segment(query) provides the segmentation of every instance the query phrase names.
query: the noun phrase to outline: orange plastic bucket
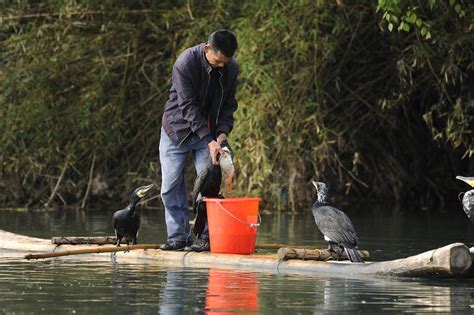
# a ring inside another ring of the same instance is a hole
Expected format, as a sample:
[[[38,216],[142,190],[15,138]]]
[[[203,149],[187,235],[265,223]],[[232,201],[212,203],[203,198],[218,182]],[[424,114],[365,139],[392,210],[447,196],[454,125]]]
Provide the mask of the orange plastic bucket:
[[[206,203],[211,253],[251,254],[255,252],[256,232],[259,225],[259,216],[258,211],[261,198],[228,198],[224,199],[214,198],[203,198]]]

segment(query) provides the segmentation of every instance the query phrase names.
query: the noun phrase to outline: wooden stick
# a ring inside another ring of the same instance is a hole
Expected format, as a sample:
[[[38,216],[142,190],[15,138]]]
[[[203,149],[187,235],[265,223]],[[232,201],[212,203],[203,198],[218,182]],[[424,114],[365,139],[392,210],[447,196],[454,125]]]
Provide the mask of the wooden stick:
[[[49,204],[52,200],[56,194],[60,184],[62,180],[68,165],[69,161],[69,157],[67,157],[63,168],[61,173],[52,192],[52,193],[49,198],[45,205],[46,209],[49,205]]]
[[[98,245],[109,244],[116,244],[116,236],[60,236],[58,237],[53,237],[51,240],[52,244],[56,244],[61,245],[66,244],[70,245],[87,244],[94,244]],[[303,245],[294,245],[275,243],[260,243],[255,245],[257,249],[273,249],[277,250],[284,247],[287,247],[303,249],[315,249],[315,246]],[[126,237],[120,242],[124,244],[126,243]]]
[[[277,254],[280,261],[284,261],[292,259],[311,260],[322,261],[326,261],[330,259],[339,260],[348,260],[348,257],[344,251],[339,258],[337,257],[336,253],[328,251],[327,249],[315,249],[293,248],[286,247],[279,249]],[[368,251],[362,250],[363,251],[358,251],[361,257],[366,261],[370,256]]]
[[[97,247],[89,248],[74,250],[70,250],[55,252],[40,254],[27,254],[24,258],[29,260],[32,259],[37,259],[57,257],[63,256],[84,254],[97,253],[117,252],[122,251],[127,251],[139,249],[158,249],[161,244],[139,244],[137,245],[127,245],[118,247],[116,246]]]
[[[88,183],[84,197],[81,205],[81,209],[84,209],[90,190],[90,189],[92,182],[94,169],[96,157],[96,153],[94,153],[91,164],[90,170]]]

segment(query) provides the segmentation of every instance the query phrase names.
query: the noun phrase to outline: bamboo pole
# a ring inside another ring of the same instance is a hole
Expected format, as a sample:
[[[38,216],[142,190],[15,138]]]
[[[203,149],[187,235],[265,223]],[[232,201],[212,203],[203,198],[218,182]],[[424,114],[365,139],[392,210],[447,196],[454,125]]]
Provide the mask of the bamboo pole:
[[[347,254],[344,251],[339,258],[335,252],[332,252],[326,249],[313,249],[295,248],[285,247],[279,249],[277,254],[280,261],[284,261],[292,259],[311,260],[322,261],[326,261],[331,259],[336,260],[348,260]],[[366,260],[370,257],[369,252],[365,250],[361,251],[358,251],[361,257]]]
[[[81,249],[73,250],[69,250],[40,254],[27,254],[24,258],[29,260],[32,259],[40,259],[58,257],[63,256],[84,254],[113,252],[126,251],[141,249],[158,249],[161,244],[141,244],[137,245],[113,246],[101,247],[101,246],[90,248]]]

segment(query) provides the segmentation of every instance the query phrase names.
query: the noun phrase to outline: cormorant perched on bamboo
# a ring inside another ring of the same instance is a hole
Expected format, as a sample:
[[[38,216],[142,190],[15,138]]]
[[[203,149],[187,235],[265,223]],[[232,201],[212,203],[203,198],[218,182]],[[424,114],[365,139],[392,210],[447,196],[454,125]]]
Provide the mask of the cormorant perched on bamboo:
[[[207,222],[207,213],[205,203],[202,199],[203,197],[214,198],[223,198],[222,195],[219,195],[222,178],[222,173],[224,173],[226,185],[226,192],[232,192],[232,182],[234,173],[233,158],[233,154],[229,144],[225,139],[221,145],[224,153],[219,156],[219,165],[213,165],[210,159],[207,165],[198,175],[194,184],[192,201],[193,209],[196,214],[193,230],[193,232],[197,239],[191,247],[185,250],[204,251],[209,250],[209,246]],[[204,242],[198,242],[199,238]]]
[[[464,193],[460,193],[458,197],[462,203],[464,211],[471,221],[473,224],[474,222],[474,189],[472,189]],[[472,187],[474,187],[474,177],[470,177],[456,176],[456,179],[462,180],[463,181]]]
[[[150,184],[152,185],[142,186],[135,189],[131,195],[129,205],[125,208],[121,210],[116,211],[113,216],[112,223],[115,233],[117,240],[116,245],[119,246],[121,241],[123,237],[127,237],[127,246],[131,240],[133,244],[137,244],[137,240],[138,232],[140,225],[140,220],[139,215],[135,212],[135,208],[138,203],[154,186],[154,184]]]
[[[340,255],[344,249],[348,257],[351,262],[364,262],[362,258],[359,254],[356,248],[358,241],[356,233],[352,223],[348,216],[345,213],[338,209],[329,205],[329,191],[328,186],[322,182],[311,181],[317,190],[317,199],[312,207],[312,211],[316,224],[326,240],[329,244],[328,250],[335,252]],[[336,250],[332,245],[337,245]]]

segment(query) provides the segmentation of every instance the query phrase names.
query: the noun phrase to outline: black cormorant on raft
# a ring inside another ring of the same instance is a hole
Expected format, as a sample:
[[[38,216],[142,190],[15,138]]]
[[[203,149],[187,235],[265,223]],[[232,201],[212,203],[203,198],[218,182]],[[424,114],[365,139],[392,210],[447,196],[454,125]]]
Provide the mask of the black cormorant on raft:
[[[473,224],[474,224],[474,189],[459,194],[459,198],[462,203],[464,211]],[[456,176],[456,179],[462,180],[463,181],[472,187],[474,187],[474,177],[470,177]]]
[[[233,154],[229,144],[226,139],[221,145],[224,153],[219,156],[219,165],[214,165],[210,160],[207,166],[198,175],[194,184],[192,201],[193,209],[196,214],[193,230],[194,235],[199,238],[206,233],[207,212],[206,210],[205,203],[202,199],[203,197],[214,198],[224,198],[219,194],[222,180],[222,173],[224,173],[226,185],[226,191],[231,193],[234,173],[233,158]]]
[[[131,240],[132,244],[137,244],[138,231],[140,226],[140,220],[139,215],[135,212],[135,208],[138,203],[154,186],[154,184],[150,184],[152,185],[142,186],[135,189],[131,195],[129,205],[125,208],[121,210],[116,211],[113,216],[112,223],[117,239],[116,245],[119,246],[121,241],[123,237],[127,237],[127,246]]]
[[[316,224],[326,240],[329,244],[328,250],[337,252],[340,254],[344,249],[351,262],[359,262],[363,263],[364,261],[356,249],[357,244],[358,242],[356,233],[352,223],[348,216],[345,213],[338,209],[329,205],[329,191],[328,186],[322,182],[311,181],[317,190],[317,199],[312,207],[312,211]],[[336,249],[332,246],[337,245]]]

